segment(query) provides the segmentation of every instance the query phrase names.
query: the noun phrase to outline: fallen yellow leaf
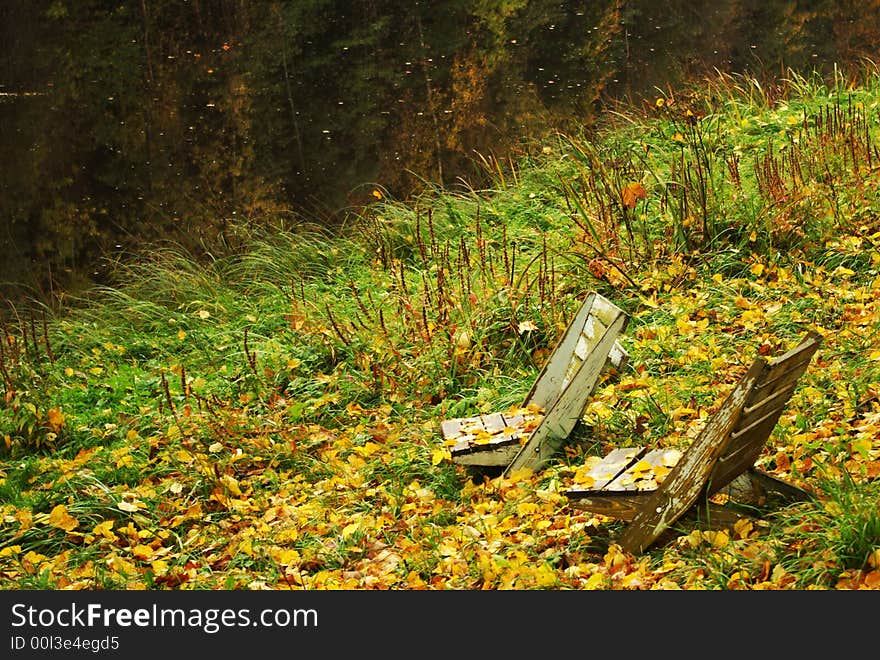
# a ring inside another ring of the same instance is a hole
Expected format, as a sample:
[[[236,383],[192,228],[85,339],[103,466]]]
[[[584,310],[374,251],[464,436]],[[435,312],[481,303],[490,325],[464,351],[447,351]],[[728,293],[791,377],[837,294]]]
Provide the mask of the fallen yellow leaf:
[[[79,526],[79,521],[68,513],[66,506],[62,504],[60,504],[54,507],[49,516],[48,523],[53,526],[67,531],[71,531]]]
[[[135,546],[132,550],[132,554],[134,557],[143,561],[148,561],[153,556],[154,552],[153,548],[146,545],[140,544]]]
[[[446,449],[434,449],[432,452],[432,465],[437,465],[443,461],[451,459],[451,452]]]

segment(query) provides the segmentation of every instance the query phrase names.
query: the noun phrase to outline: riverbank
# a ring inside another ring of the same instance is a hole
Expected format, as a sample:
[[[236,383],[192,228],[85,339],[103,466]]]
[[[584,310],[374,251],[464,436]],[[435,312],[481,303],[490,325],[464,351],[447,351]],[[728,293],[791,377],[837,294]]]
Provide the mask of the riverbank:
[[[744,77],[718,76],[687,92],[658,96],[648,108],[623,108],[609,116],[597,139],[558,135],[512,167],[484,161],[495,172],[490,190],[430,191],[405,205],[374,189],[375,203],[338,236],[307,225],[242,235],[237,254],[202,264],[174,245],[160,246],[120,269],[120,285],[99,289],[59,314],[26,314],[4,327],[1,475],[4,522],[0,532],[0,584],[6,589],[305,589],[876,589],[880,584],[880,513],[877,509],[880,438],[880,154],[877,149],[880,78],[870,70],[858,86],[792,76],[771,91]],[[617,446],[686,447],[755,355],[784,353],[812,328],[825,340],[757,463],[762,469],[817,493],[818,499],[723,532],[689,533],[642,556],[625,555],[612,543],[620,522],[569,508],[563,495],[589,459]],[[631,361],[619,380],[603,382],[585,413],[583,428],[541,472],[480,479],[451,463],[437,431],[438,420],[519,404],[580,300],[595,289],[631,314],[624,339]]]

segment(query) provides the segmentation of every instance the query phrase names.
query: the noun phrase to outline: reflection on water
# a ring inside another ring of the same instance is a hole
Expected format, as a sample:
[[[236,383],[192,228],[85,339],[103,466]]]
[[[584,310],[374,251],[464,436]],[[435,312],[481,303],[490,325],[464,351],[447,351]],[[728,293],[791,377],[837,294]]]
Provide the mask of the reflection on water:
[[[231,0],[145,0],[139,3],[73,2],[69,0],[8,0],[0,6],[0,149],[0,209],[3,247],[2,280],[68,283],[75,276],[102,276],[99,255],[157,238],[180,239],[194,249],[212,249],[231,220],[300,215],[332,226],[344,210],[381,194],[403,198],[427,183],[454,186],[461,178],[479,186],[485,173],[474,154],[502,160],[548,130],[577,131],[590,127],[604,98],[649,96],[708,70],[747,71],[768,80],[789,68],[804,70],[871,57],[880,28],[880,2],[716,0],[550,2],[546,0],[499,0],[491,3],[312,0],[248,3]]]

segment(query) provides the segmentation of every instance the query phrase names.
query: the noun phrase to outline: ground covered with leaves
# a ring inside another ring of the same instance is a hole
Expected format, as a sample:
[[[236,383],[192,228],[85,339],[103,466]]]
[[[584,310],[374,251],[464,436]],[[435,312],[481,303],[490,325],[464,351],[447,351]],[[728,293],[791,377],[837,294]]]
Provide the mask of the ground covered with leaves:
[[[880,152],[880,81],[871,69],[857,83],[789,77],[770,90],[749,79],[722,76],[644,107],[617,109],[598,135],[549,137],[513,169],[482,158],[497,184],[489,190],[437,190],[403,204],[375,189],[376,203],[337,235],[304,223],[263,232],[238,226],[228,237],[229,253],[206,260],[163,245],[118,266],[118,283],[54,307],[17,308],[2,324],[0,588],[22,589],[880,589]],[[773,357],[794,346],[809,328],[823,334],[823,344],[771,435],[757,467],[815,493],[814,499],[712,532],[683,528],[673,541],[635,557],[613,543],[623,523],[571,507],[564,494],[584,464],[616,447],[642,445],[684,450],[757,354]],[[631,315],[623,342],[631,357],[623,374],[601,382],[573,436],[545,468],[502,476],[453,464],[438,432],[439,420],[518,406],[581,300],[590,290],[602,293]]]

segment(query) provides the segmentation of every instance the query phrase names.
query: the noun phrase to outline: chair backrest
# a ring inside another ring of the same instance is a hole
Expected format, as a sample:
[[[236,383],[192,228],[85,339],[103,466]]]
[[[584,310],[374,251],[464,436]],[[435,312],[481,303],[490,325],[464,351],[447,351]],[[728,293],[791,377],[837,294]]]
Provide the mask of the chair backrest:
[[[821,343],[821,336],[811,330],[796,347],[776,359],[768,361],[762,356],[757,357],[746,374],[741,379],[656,490],[649,496],[619,538],[620,547],[631,552],[641,552],[701,498],[707,497],[725,486],[754,465],[801,377]]]
[[[534,404],[546,410],[550,409],[562,395],[588,356],[596,350],[602,340],[607,337],[606,330],[615,325],[616,321],[626,315],[615,305],[598,293],[592,292],[585,299],[553,350],[525,398],[524,405]],[[601,367],[605,367],[611,361],[618,370],[622,369],[628,358],[624,349],[617,343],[615,337],[610,350],[602,352],[608,358],[603,360]],[[592,393],[587,391],[585,400]],[[621,332],[627,321],[617,332]]]
[[[601,373],[610,362],[621,370],[629,357],[617,341],[618,335],[624,330],[629,320],[628,315],[600,294],[592,292],[586,298],[554,349],[525,399],[524,406],[537,405],[545,411],[541,422],[508,466],[506,472],[525,467],[537,470],[558,448],[562,441],[569,436],[577,422],[583,415],[589,399],[596,387]]]

